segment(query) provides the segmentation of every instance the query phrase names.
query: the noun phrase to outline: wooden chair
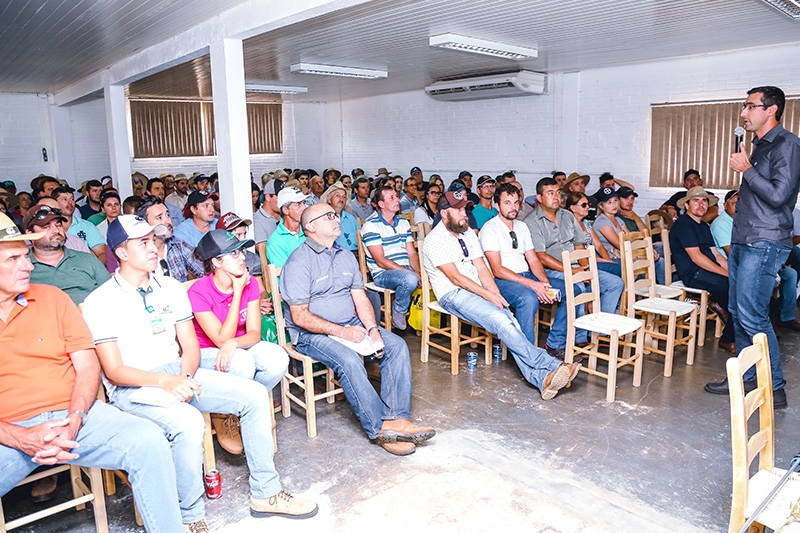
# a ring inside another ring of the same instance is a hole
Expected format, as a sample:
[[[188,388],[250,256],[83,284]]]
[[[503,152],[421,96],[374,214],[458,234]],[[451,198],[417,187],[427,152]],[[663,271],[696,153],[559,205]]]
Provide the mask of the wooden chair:
[[[671,260],[671,246],[669,240],[670,226],[654,223],[652,232],[660,234],[663,245],[663,251],[665,270],[665,284],[677,288],[684,290],[687,298],[696,303],[699,307],[698,334],[697,345],[703,347],[705,341],[707,320],[715,320],[715,338],[720,338],[724,325],[721,319],[713,310],[709,309],[709,291],[687,287],[679,280],[672,277],[676,270]]]
[[[69,470],[72,487],[73,498],[65,502],[55,504],[49,507],[7,522],[0,502],[0,533],[12,530],[68,509],[84,510],[86,502],[92,502],[96,532],[101,533],[108,533],[107,513],[103,490],[103,476],[100,468],[87,468],[74,465],[59,465],[31,474],[17,484],[19,486],[35,482],[41,479],[64,472]],[[89,486],[84,481],[84,474],[89,478]]]
[[[646,349],[665,356],[664,376],[671,376],[675,345],[687,345],[687,365],[692,365],[694,358],[697,312],[695,304],[663,298],[658,298],[655,289],[655,271],[652,246],[649,236],[642,239],[623,242],[623,251],[625,268],[622,273],[628,288],[626,296],[627,300],[627,315],[633,319],[637,313],[644,316],[646,320],[645,332],[652,341]],[[643,292],[648,295],[645,299],[636,300],[637,293]],[[664,340],[667,347],[663,350],[658,347],[658,340]],[[678,318],[689,317],[689,324],[687,327],[682,319],[679,324]],[[662,324],[666,326],[666,333],[662,333],[660,328]],[[679,331],[687,334],[676,337]]]
[[[754,336],[754,344],[743,349],[737,357],[729,358],[726,365],[730,399],[731,414],[733,490],[729,532],[737,532],[787,471],[774,467],[774,425],[773,396],[767,337],[763,332]],[[763,531],[764,526],[776,530],[790,519],[792,509],[800,495],[800,481],[795,473],[757,518],[758,525],[751,526],[750,531]],[[754,365],[756,369],[758,387],[745,395],[743,374]],[[749,436],[748,422],[754,412],[758,412],[758,431]],[[757,455],[759,459],[757,472],[751,478],[749,469]]]
[[[423,315],[421,361],[427,364],[429,355],[430,347],[436,348],[450,355],[451,361],[451,374],[456,376],[459,372],[459,358],[461,346],[484,344],[485,360],[487,365],[492,364],[492,338],[491,334],[473,325],[470,336],[461,333],[461,320],[447,311],[436,301],[431,301],[430,296],[431,287],[427,273],[424,266],[421,270],[421,286]],[[435,327],[431,324],[430,311],[439,311],[441,320],[449,319],[449,326],[440,323],[440,327]],[[430,337],[435,334],[440,334],[449,338],[450,342],[449,347],[435,342]],[[417,245],[421,250],[421,242]]]
[[[686,295],[683,289],[666,285],[655,284],[656,297],[674,299],[681,301],[685,301]],[[620,246],[622,247],[626,241],[634,241],[642,239],[649,236],[649,230],[625,233],[626,232],[619,232]],[[626,281],[621,303],[620,313],[626,315],[628,286]],[[636,292],[636,297],[649,297],[649,292],[645,289],[641,289]],[[633,259],[646,257],[644,249],[637,249],[638,256]],[[621,267],[623,272],[626,267],[624,254],[622,254],[621,261]],[[650,270],[646,270],[642,275],[648,275]],[[623,280],[625,281],[624,275]]]
[[[613,402],[615,398],[617,372],[620,367],[631,364],[634,368],[633,377],[633,385],[637,387],[641,385],[643,342],[643,322],[634,318],[599,311],[590,313],[577,317],[577,307],[591,302],[593,309],[600,310],[600,297],[598,272],[594,247],[590,247],[584,250],[562,251],[562,261],[564,265],[569,265],[576,261],[589,260],[589,270],[573,274],[571,268],[564,268],[568,319],[567,340],[565,351],[565,362],[572,363],[574,354],[589,355],[588,367],[581,367],[581,370],[607,380],[606,401]],[[592,334],[590,344],[584,347],[579,347],[574,344],[576,328],[587,330]],[[589,281],[591,285],[591,291],[575,296],[574,284]],[[608,365],[606,374],[597,370],[597,358],[607,361]],[[608,341],[610,351],[606,354],[599,350],[601,336]],[[620,345],[624,347],[622,359],[618,355]],[[635,350],[631,356],[631,346]],[[636,336],[635,345],[632,339]]]
[[[363,243],[360,230],[357,231],[358,257],[359,269],[364,280],[366,289],[374,291],[382,296],[382,300],[381,311],[383,312],[384,320],[382,324],[385,329],[391,332],[392,326],[391,316],[392,314],[392,296],[395,292],[394,290],[377,286],[372,280],[371,275],[367,267],[366,260],[366,249]]]
[[[272,292],[272,298],[275,315],[279,343],[287,352],[290,357],[290,366],[282,381],[282,399],[281,403],[283,416],[287,418],[292,415],[290,401],[296,404],[305,411],[308,437],[317,437],[315,402],[325,399],[329,403],[334,403],[336,394],[343,394],[343,389],[336,386],[333,371],[327,367],[321,370],[313,371],[313,365],[317,362],[296,350],[291,344],[286,341],[286,324],[282,305],[283,301],[279,290],[278,279],[281,269],[269,264],[268,269],[270,286],[274,288]],[[314,379],[318,376],[325,376],[326,387],[324,392],[317,394],[314,389]],[[291,360],[299,361],[302,365],[302,375],[291,374],[294,369]],[[292,384],[299,387],[302,392],[300,396],[294,394],[291,389]]]

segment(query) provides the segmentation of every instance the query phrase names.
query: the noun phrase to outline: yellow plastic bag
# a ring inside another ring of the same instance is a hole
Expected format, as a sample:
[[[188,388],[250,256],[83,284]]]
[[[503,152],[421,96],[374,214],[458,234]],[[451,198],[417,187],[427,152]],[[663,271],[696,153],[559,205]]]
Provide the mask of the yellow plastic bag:
[[[421,331],[423,322],[422,294],[419,288],[412,293],[409,319],[408,321],[410,326],[417,331]],[[438,328],[440,325],[440,313],[436,311],[430,310],[430,320],[431,326]],[[436,301],[435,297],[432,289],[430,292],[430,301]]]

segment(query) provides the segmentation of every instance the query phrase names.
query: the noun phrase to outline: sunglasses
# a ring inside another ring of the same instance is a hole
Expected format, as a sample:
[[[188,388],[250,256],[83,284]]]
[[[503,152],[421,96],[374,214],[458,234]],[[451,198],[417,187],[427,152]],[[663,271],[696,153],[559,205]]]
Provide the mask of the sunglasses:
[[[63,212],[58,208],[54,208],[46,205],[41,207],[34,213],[33,217],[37,220],[42,220],[51,215],[63,216]]]
[[[469,257],[469,251],[467,247],[465,242],[460,238],[458,238],[458,241],[460,245],[465,258]]]
[[[518,241],[516,233],[513,230],[509,232],[509,234],[512,240],[512,248],[517,250],[518,246]]]
[[[587,202],[582,202],[576,205],[583,208],[588,206],[590,204]]]

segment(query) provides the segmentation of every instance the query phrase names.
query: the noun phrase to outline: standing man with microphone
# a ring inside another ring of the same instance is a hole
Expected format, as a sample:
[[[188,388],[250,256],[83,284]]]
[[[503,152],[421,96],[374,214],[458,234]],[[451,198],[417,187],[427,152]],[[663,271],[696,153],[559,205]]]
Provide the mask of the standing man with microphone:
[[[778,271],[788,258],[792,245],[793,224],[792,211],[797,199],[800,182],[800,139],[780,124],[785,105],[785,96],[782,90],[773,86],[761,86],[750,90],[741,112],[745,130],[755,134],[752,153],[748,158],[742,141],[738,149],[730,156],[729,167],[743,174],[732,232],[729,262],[729,309],[734,326],[737,351],[751,345],[753,336],[763,331],[767,336],[770,355],[774,408],[786,407],[785,381],[781,367],[778,342],[769,317],[769,304]],[[706,391],[715,394],[728,394],[727,379],[720,383],[710,383],[705,386]],[[746,391],[756,387],[756,374],[753,366],[744,376]],[[740,132],[734,131],[738,142]]]

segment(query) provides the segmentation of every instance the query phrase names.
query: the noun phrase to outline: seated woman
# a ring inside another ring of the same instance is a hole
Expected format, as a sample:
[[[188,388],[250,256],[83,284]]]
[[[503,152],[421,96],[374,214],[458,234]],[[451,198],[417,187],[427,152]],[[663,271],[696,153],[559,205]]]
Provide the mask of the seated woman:
[[[433,220],[438,212],[438,201],[442,194],[442,190],[440,186],[434,182],[430,182],[424,190],[423,204],[414,211],[414,220],[416,224],[424,223],[433,224]]]
[[[619,263],[613,260],[606,249],[601,243],[600,239],[587,218],[590,205],[588,197],[583,192],[569,192],[566,197],[565,207],[571,211],[580,225],[585,235],[585,247],[594,246],[596,253],[596,257],[598,269],[621,276],[621,269]]]
[[[270,390],[281,380],[288,366],[288,354],[278,345],[261,341],[260,289],[257,280],[250,275],[246,267],[243,249],[254,244],[252,240],[240,241],[233,233],[223,230],[211,230],[201,239],[194,253],[203,262],[207,275],[197,281],[189,288],[188,293],[194,315],[194,325],[200,346],[201,368],[213,369],[249,379],[254,379]],[[241,453],[241,440],[238,435],[238,422],[234,415],[212,415],[212,421],[218,433],[235,438],[231,440],[219,438],[221,445],[231,453]]]

